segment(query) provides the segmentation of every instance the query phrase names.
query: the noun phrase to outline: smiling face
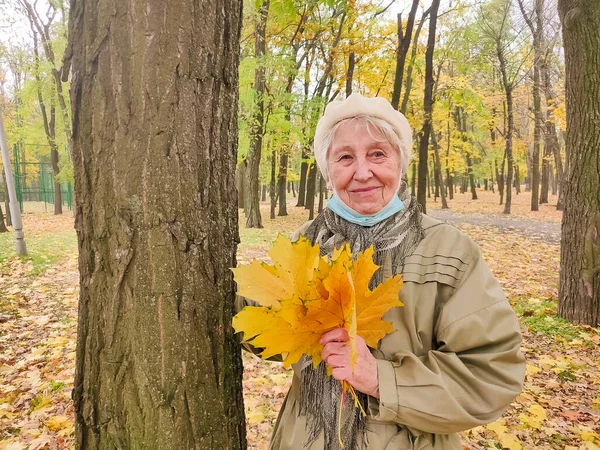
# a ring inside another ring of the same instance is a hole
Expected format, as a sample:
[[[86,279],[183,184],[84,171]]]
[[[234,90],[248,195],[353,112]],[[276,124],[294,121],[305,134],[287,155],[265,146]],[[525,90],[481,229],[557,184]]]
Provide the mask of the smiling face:
[[[345,204],[360,214],[371,215],[378,212],[389,203],[397,192],[401,178],[399,153],[376,128],[368,126],[364,121],[350,120],[341,124],[335,133],[327,157],[327,167],[332,186],[339,197]]]

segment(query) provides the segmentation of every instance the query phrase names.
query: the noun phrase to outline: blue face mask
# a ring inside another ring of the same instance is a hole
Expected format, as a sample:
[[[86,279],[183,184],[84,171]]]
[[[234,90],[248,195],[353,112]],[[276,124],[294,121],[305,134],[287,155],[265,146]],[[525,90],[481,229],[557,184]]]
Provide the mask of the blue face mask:
[[[404,209],[404,205],[397,195],[394,195],[391,201],[383,208],[378,212],[372,215],[364,215],[360,214],[348,206],[334,193],[331,198],[327,201],[327,207],[339,216],[352,223],[367,227],[371,227]]]

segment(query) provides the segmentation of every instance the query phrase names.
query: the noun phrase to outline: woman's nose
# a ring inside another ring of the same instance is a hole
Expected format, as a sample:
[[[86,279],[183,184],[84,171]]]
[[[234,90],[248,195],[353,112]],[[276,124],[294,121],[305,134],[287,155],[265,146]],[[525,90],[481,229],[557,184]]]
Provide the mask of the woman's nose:
[[[370,179],[372,177],[372,173],[369,162],[365,159],[356,159],[356,166],[354,175],[354,179],[358,181],[362,181]]]

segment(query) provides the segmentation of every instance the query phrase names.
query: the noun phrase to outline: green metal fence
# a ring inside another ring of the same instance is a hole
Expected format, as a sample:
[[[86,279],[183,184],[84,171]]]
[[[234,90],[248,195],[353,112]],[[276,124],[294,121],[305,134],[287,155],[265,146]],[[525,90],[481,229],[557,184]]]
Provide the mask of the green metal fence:
[[[16,143],[13,147],[13,170],[17,199],[20,205],[21,211],[25,212],[26,202],[43,202],[47,209],[49,205],[54,205],[55,197],[54,173],[53,172],[51,162],[40,159],[36,162],[25,161],[24,153]],[[73,193],[73,187],[70,181],[65,183],[60,183],[62,205],[72,209]],[[0,183],[0,201],[4,201],[7,195],[5,191],[4,183]]]

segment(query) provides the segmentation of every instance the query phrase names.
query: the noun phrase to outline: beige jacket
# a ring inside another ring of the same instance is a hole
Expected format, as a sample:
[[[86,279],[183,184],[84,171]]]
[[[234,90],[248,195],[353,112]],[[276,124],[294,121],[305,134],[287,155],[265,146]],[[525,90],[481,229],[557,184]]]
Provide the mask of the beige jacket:
[[[384,337],[377,352],[380,400],[369,398],[368,425],[368,450],[458,450],[462,448],[457,432],[491,422],[501,415],[521,390],[525,372],[524,358],[520,350],[521,336],[517,319],[501,288],[483,260],[477,244],[456,228],[423,215],[425,236],[412,255],[406,259],[402,274],[405,283],[399,295],[405,306],[392,309],[384,316],[384,320],[391,321],[397,331]],[[298,416],[299,370],[295,367],[292,385],[279,414],[270,446],[270,450],[325,450],[322,437],[306,448],[305,417]],[[385,263],[383,269],[388,276],[394,273],[390,263]],[[307,224],[296,233],[301,235]]]

